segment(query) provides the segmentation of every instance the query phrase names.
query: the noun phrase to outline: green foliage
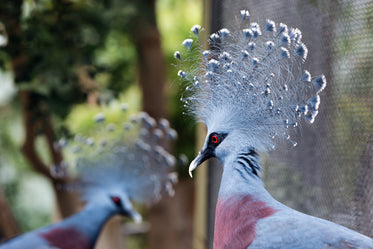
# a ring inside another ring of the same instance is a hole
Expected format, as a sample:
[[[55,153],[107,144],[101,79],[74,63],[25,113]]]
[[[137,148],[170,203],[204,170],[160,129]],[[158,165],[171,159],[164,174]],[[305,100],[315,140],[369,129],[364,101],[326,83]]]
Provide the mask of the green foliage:
[[[105,45],[101,48],[95,51],[95,63],[98,68],[106,69],[96,73],[95,78],[100,85],[101,89],[109,88],[113,93],[118,93],[125,89],[133,83],[135,77],[136,67],[136,53],[134,45],[129,37],[129,35],[120,31],[114,30],[109,33],[106,40]]]
[[[94,116],[102,112],[105,116],[105,123],[109,124],[111,123],[121,125],[125,119],[129,117],[129,115],[136,113],[140,111],[140,90],[135,86],[131,86],[127,91],[119,96],[118,99],[107,104],[99,107],[91,107],[86,104],[76,105],[69,114],[65,121],[65,125],[69,131],[75,134],[80,134],[86,136],[93,136],[97,128],[97,124],[94,121]],[[128,111],[126,111],[124,116],[121,106],[124,103],[128,104]]]
[[[188,37],[191,33],[190,29],[193,25],[198,24],[202,25],[202,5],[201,1],[197,0],[178,1],[168,0],[158,0],[157,3],[157,22],[162,34],[162,43],[167,57],[173,57],[174,50],[179,50],[181,45],[182,41]]]
[[[0,11],[0,18],[9,29],[14,22],[20,22],[21,32],[17,33],[13,30],[8,30],[10,38],[9,45],[0,56],[4,66],[6,58],[13,60],[21,55],[27,58],[25,69],[20,72],[16,72],[16,82],[20,88],[36,92],[43,96],[52,112],[62,117],[66,116],[71,106],[84,100],[86,92],[95,91],[110,91],[115,95],[133,82],[134,76],[135,53],[133,46],[128,37],[130,32],[130,21],[137,13],[135,8],[127,1],[107,0],[103,1],[93,0],[61,1],[25,1],[23,7],[23,15],[16,15],[22,8],[16,1],[6,0],[4,11]],[[83,84],[79,74],[84,66],[88,66],[88,74],[94,84],[89,86]],[[14,14],[10,16],[6,11]]]
[[[17,193],[13,196],[14,198],[12,202],[10,202],[13,210],[17,219],[20,223],[22,230],[26,232],[47,225],[51,224],[51,214],[54,208],[53,191],[49,181],[41,176],[37,174],[33,173],[24,174],[23,172],[20,172],[18,184],[17,189]]]

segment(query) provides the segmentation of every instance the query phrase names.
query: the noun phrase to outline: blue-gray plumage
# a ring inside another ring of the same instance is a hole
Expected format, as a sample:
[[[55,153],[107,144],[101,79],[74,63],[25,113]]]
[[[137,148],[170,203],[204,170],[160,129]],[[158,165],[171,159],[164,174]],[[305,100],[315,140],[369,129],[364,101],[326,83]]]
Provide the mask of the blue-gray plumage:
[[[117,214],[127,216],[137,221],[141,221],[141,216],[134,210],[130,201],[122,191],[108,191],[104,190],[100,193],[98,192],[95,198],[91,200],[87,206],[80,212],[58,223],[39,229],[33,231],[17,237],[0,246],[1,249],[50,249],[54,248],[65,249],[89,249],[93,248],[100,232],[105,222],[111,217]]]
[[[218,158],[223,166],[223,171],[217,203],[215,217],[214,249],[277,248],[325,249],[336,248],[373,248],[373,239],[334,223],[298,212],[276,201],[266,190],[260,177],[260,162],[257,150],[265,152],[269,149],[274,149],[278,140],[288,140],[294,147],[297,143],[290,138],[289,130],[298,127],[302,119],[312,124],[319,111],[320,95],[326,86],[326,79],[324,75],[314,77],[306,70],[301,68],[308,55],[308,49],[302,41],[302,35],[299,29],[289,28],[284,23],[276,24],[268,19],[263,31],[257,23],[248,23],[249,11],[242,10],[238,30],[230,31],[224,28],[210,36],[210,50],[202,52],[199,42],[201,28],[198,24],[191,29],[197,42],[188,39],[184,44],[187,55],[175,52],[175,58],[181,62],[178,74],[188,86],[182,99],[186,108],[207,126],[207,134],[203,148],[189,166],[190,173],[204,161],[212,157]],[[199,57],[195,55],[195,50],[199,50]]]

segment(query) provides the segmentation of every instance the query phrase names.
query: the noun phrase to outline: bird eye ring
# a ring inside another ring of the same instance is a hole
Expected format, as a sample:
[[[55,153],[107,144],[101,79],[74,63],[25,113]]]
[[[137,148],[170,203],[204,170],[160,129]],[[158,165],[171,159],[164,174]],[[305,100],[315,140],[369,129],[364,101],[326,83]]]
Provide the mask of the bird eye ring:
[[[215,135],[214,134],[211,138],[211,141],[215,144],[217,144],[219,141],[218,137]]]

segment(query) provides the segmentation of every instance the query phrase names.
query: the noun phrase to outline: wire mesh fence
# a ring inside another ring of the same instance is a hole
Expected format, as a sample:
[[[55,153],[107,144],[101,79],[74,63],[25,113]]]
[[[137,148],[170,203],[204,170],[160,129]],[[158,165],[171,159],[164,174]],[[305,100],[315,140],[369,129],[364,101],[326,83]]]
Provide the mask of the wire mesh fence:
[[[235,24],[235,19],[241,9],[249,9],[251,20],[264,25],[267,17],[277,23],[282,22],[291,27],[298,27],[303,33],[303,39],[309,50],[306,66],[314,75],[325,74],[328,82],[327,88],[321,95],[320,113],[314,124],[310,125],[304,123],[294,136],[298,144],[294,149],[290,144],[285,144],[263,158],[264,169],[263,178],[268,190],[280,201],[300,211],[336,222],[373,237],[373,78],[373,1],[365,0],[354,1],[340,0],[336,1],[300,0],[222,0],[217,3],[220,13],[212,16],[220,19],[220,26],[228,28]]]

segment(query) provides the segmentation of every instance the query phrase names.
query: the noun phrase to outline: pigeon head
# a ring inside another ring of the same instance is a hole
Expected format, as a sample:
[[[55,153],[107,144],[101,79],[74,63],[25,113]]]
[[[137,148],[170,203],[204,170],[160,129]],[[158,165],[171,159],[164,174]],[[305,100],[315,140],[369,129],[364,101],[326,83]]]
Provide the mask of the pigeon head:
[[[253,149],[252,144],[250,137],[245,133],[239,130],[233,130],[229,131],[225,130],[215,130],[207,133],[203,147],[195,159],[191,163],[189,167],[189,173],[192,178],[192,171],[196,168],[202,163],[210,158],[215,157],[224,165],[224,161],[230,158],[238,155],[239,153],[246,152]]]
[[[125,194],[121,195],[114,195],[116,194],[110,196],[110,198],[111,203],[114,207],[114,212],[128,217],[132,219],[136,222],[140,222],[142,221],[142,217],[134,208],[131,202],[127,196]]]
[[[176,131],[172,129],[166,119],[161,119],[157,121],[145,113],[141,112],[128,117],[120,128],[113,124],[105,124],[105,114],[96,115],[94,119],[97,124],[97,130],[94,138],[80,135],[76,136],[73,141],[68,142],[65,151],[69,152],[71,173],[76,175],[79,180],[77,186],[83,200],[89,205],[104,205],[114,213],[124,215],[137,220],[141,220],[141,216],[135,211],[131,202],[148,205],[159,200],[164,192],[173,196],[173,185],[177,180],[177,174],[173,172],[176,160],[164,147],[167,142],[176,138]]]
[[[208,129],[205,145],[197,159],[192,165],[191,169],[196,166],[199,160],[213,156],[223,161],[235,146],[240,149],[254,148],[261,151],[266,151],[275,148],[280,141],[288,141],[295,146],[296,142],[291,139],[292,130],[296,129],[304,120],[309,123],[313,123],[318,113],[320,101],[320,94],[326,86],[326,80],[324,75],[312,77],[309,71],[302,69],[308,54],[308,49],[302,41],[302,32],[296,28],[290,28],[285,24],[281,23],[277,24],[271,20],[267,20],[263,29],[257,22],[249,22],[249,11],[241,11],[241,18],[237,19],[238,25],[230,30],[224,28],[209,36],[209,50],[202,49],[206,45],[200,44],[200,33],[204,30],[198,25],[193,26],[191,30],[193,39],[189,38],[182,43],[183,47],[181,51],[176,51],[174,55],[179,62],[179,68],[178,75],[186,86],[185,91],[181,99],[187,111],[193,115],[199,121],[204,123]],[[218,145],[214,145],[211,139],[216,134],[220,135],[223,139]],[[206,157],[201,156],[206,152]]]
[[[96,206],[104,206],[106,210],[110,210],[111,214],[118,214],[129,218],[137,222],[142,222],[142,217],[135,209],[131,201],[125,188],[118,185],[116,186],[113,184],[110,186],[106,184],[104,188],[96,183],[95,186],[89,186],[86,182],[86,185],[81,188],[84,192],[82,192],[83,198],[87,201],[87,205]]]
[[[212,157],[216,157],[219,158],[224,157],[222,156],[226,154],[225,146],[224,145],[219,147],[219,146],[224,140],[227,136],[228,134],[224,132],[211,132],[206,138],[205,143],[203,148],[199,153],[197,157],[192,161],[189,167],[189,173],[192,178],[192,173],[190,173],[202,163],[208,159]]]

